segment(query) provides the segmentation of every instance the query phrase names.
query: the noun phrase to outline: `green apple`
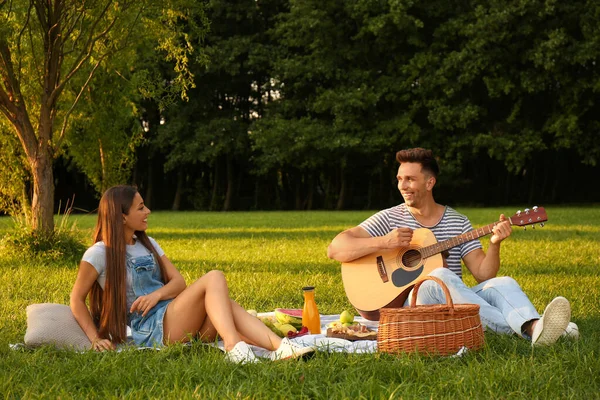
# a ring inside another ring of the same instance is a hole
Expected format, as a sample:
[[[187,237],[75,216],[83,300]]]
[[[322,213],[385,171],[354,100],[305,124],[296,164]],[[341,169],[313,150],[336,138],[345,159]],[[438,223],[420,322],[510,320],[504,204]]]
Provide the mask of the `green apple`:
[[[352,324],[354,321],[354,315],[350,311],[346,310],[342,312],[340,316],[340,322],[343,324]]]

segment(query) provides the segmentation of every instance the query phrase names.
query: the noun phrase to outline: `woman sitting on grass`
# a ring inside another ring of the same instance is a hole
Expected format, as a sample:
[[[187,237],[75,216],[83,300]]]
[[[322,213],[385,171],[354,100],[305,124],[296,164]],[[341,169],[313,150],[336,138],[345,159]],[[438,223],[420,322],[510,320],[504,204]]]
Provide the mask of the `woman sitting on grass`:
[[[115,349],[115,345],[126,341],[126,325],[130,325],[134,343],[139,346],[160,346],[172,343],[188,341],[193,336],[205,341],[214,341],[217,335],[223,340],[227,359],[237,363],[257,362],[257,358],[246,342],[271,350],[268,358],[275,360],[300,357],[315,352],[314,347],[301,347],[285,338],[281,339],[255,317],[249,314],[239,305],[230,299],[227,284],[223,273],[219,271],[210,271],[187,287],[184,279],[157,243],[146,235],[147,220],[150,210],[145,206],[141,196],[133,186],[115,186],[106,191],[100,201],[94,238],[95,244],[86,251],[80,264],[79,271],[71,295],[70,305],[75,318],[92,343],[92,348],[98,351]],[[91,316],[85,302],[89,293],[90,298]]]

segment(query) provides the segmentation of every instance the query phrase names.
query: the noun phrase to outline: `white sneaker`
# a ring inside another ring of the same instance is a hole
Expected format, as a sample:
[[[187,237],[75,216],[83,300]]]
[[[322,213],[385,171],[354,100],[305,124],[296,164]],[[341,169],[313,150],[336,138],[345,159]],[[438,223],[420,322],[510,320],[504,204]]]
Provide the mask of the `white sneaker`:
[[[273,361],[288,359],[292,359],[301,358],[306,356],[311,355],[316,351],[316,347],[312,346],[302,346],[290,341],[288,338],[283,338],[281,343],[278,349],[270,352],[268,358]]]
[[[537,322],[532,333],[532,346],[546,346],[555,343],[560,336],[565,332],[569,324],[571,316],[571,311],[569,301],[565,298],[560,296],[553,299],[547,306],[542,316]]]
[[[579,340],[580,336],[579,330],[577,325],[573,322],[569,322],[569,323],[562,334],[561,335],[562,337],[573,340]]]
[[[239,364],[255,363],[258,362],[258,359],[248,344],[240,340],[231,350],[227,351],[226,352],[225,360]]]

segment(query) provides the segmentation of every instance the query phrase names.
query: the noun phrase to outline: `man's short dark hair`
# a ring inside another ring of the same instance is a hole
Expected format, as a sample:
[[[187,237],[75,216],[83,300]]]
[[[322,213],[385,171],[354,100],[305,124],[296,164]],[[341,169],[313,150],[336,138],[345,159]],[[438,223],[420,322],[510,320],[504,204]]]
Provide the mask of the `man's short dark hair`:
[[[439,167],[437,162],[433,155],[433,153],[431,150],[422,148],[414,148],[398,151],[396,154],[396,160],[400,163],[417,163],[421,164],[423,171],[427,171],[436,178],[439,173]]]

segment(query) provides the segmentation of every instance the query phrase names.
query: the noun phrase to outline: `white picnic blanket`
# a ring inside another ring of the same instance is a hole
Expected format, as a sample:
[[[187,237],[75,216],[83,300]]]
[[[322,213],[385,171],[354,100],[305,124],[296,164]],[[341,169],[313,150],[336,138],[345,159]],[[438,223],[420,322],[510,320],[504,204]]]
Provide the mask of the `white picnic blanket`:
[[[321,315],[321,334],[310,334],[291,339],[294,342],[304,345],[313,345],[317,347],[319,351],[334,352],[361,353],[372,353],[377,351],[377,344],[376,340],[366,340],[352,341],[336,338],[330,338],[326,337],[327,325],[332,322],[340,320],[340,314],[334,315]],[[377,330],[378,326],[378,321],[369,321],[361,317],[355,317],[355,321],[363,324],[373,330]],[[260,357],[267,357],[268,350],[255,346],[251,346],[256,355]],[[10,349],[17,350],[27,348],[24,343],[9,344]],[[214,346],[224,351],[224,346],[222,341],[215,343],[207,343],[205,344]],[[274,316],[274,312],[267,312],[257,314],[262,317]],[[118,347],[117,351],[121,351],[124,349],[129,349],[132,347],[128,346],[126,347]],[[131,331],[128,326],[127,330],[128,338],[131,338]],[[150,347],[145,347],[141,346],[137,349],[153,349]]]
[[[338,321],[340,317],[339,313],[332,315],[320,315],[321,334],[310,334],[291,339],[294,342],[304,345],[313,345],[317,347],[318,351],[333,352],[358,353],[373,353],[377,352],[377,340],[364,340],[350,341],[338,338],[332,338],[326,337],[327,325],[334,321]],[[355,321],[360,323],[375,331],[378,331],[378,321],[370,321],[360,317],[355,317]],[[266,357],[268,354],[268,350],[255,346],[251,346],[256,355],[260,357]],[[17,350],[27,348],[22,342],[15,344],[9,344],[10,349]],[[214,346],[225,352],[222,340],[216,343],[206,343],[206,345]],[[455,354],[450,357],[460,357],[467,353],[467,348],[463,347]],[[258,316],[273,316],[275,312],[267,312],[265,313],[259,313]],[[153,349],[160,350],[160,348],[142,347],[137,348],[141,350],[148,349]],[[131,347],[121,347],[116,350],[121,351]],[[128,328],[128,335],[130,335],[130,329]]]
[[[340,319],[339,313],[332,315],[320,315],[321,329],[321,334],[310,334],[291,339],[294,342],[303,345],[315,345],[319,351],[334,352],[359,353],[373,353],[377,351],[377,340],[363,340],[351,341],[338,338],[332,338],[326,337],[327,325]],[[359,322],[372,330],[377,331],[378,327],[378,321],[370,321],[360,317],[355,317],[355,322]],[[266,356],[267,350],[255,346],[251,346],[257,357]],[[258,316],[273,316],[275,312],[268,312],[266,313],[259,313]],[[221,350],[224,350],[223,343],[219,341],[218,346]]]

